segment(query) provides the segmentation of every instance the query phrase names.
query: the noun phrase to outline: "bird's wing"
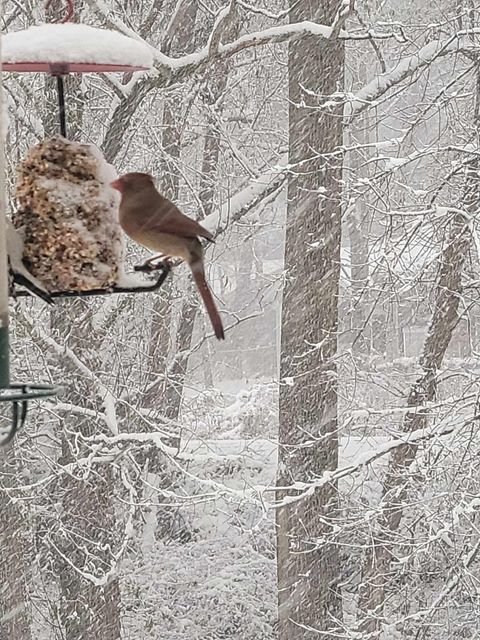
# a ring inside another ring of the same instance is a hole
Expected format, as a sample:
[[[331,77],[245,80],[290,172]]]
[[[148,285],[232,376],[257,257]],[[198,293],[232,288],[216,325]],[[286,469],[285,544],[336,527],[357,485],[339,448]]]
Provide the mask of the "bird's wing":
[[[199,236],[211,241],[213,241],[213,235],[196,221],[186,216],[177,209],[165,213],[157,222],[151,225],[157,231],[163,233],[168,233],[187,238],[190,238]]]

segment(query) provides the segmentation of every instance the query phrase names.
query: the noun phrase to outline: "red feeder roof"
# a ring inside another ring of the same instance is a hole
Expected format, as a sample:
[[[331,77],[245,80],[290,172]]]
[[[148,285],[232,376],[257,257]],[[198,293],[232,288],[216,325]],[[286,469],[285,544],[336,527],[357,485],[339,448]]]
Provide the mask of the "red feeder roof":
[[[78,63],[60,63],[38,62],[18,61],[20,62],[4,62],[2,66],[3,70],[9,72],[43,72],[55,75],[65,75],[71,73],[94,73],[117,72],[131,72],[135,71],[148,70],[149,67],[114,64]]]

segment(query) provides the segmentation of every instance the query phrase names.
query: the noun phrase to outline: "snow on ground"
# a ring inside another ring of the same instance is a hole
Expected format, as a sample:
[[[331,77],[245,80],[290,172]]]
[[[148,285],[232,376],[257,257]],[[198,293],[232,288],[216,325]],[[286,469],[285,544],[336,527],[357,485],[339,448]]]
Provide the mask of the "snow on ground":
[[[234,544],[221,539],[198,540],[184,545],[159,543],[155,551],[140,558],[135,557],[127,561],[124,568],[126,578],[123,582],[123,596],[126,603],[123,620],[125,640],[167,638],[171,640],[219,640],[223,638],[235,638],[239,640],[268,640],[275,637],[273,631],[276,615],[276,571],[274,559],[266,557],[252,547],[248,535],[236,539]]]
[[[276,572],[274,544],[274,511],[249,498],[241,499],[241,493],[259,485],[274,487],[277,464],[277,442],[266,439],[205,439],[191,438],[182,442],[181,453],[192,455],[193,461],[187,466],[187,477],[182,479],[180,485],[185,495],[197,496],[199,500],[181,509],[183,532],[183,539],[168,542],[155,535],[153,525],[157,515],[154,508],[149,512],[147,525],[148,537],[140,555],[127,560],[124,569],[123,589],[127,605],[124,619],[126,638],[155,638],[167,636],[173,640],[216,640],[220,638],[234,637],[240,640],[268,640],[275,637],[276,595]],[[354,497],[372,500],[379,498],[381,486],[378,477],[386,461],[382,459],[356,475],[341,482],[340,492],[348,494],[348,501]],[[349,437],[341,440],[340,464],[344,465],[377,446],[384,440],[374,437]],[[204,487],[195,483],[194,477],[212,480],[225,487],[227,491],[207,494]],[[264,496],[273,500],[273,492]]]

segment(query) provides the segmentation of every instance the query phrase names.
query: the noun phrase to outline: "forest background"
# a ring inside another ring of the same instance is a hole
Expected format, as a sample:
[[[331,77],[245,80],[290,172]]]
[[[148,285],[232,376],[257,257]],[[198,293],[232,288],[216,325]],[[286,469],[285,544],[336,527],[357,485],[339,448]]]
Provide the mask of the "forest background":
[[[156,69],[147,73],[70,76],[67,83],[70,138],[96,144],[118,171],[148,171],[157,177],[160,190],[191,216],[214,223],[216,243],[208,252],[208,271],[227,329],[227,340],[215,342],[185,270],[179,267],[159,293],[57,302],[51,310],[35,299],[12,301],[15,378],[64,384],[64,395],[36,408],[14,444],[0,452],[0,639],[147,639],[173,640],[367,638],[478,638],[480,567],[478,445],[476,441],[479,361],[478,254],[480,47],[480,5],[472,0],[351,0],[230,0],[77,0],[75,19],[144,40],[153,48]],[[7,142],[9,206],[13,211],[16,168],[30,146],[57,132],[55,89],[51,77],[8,74],[4,83],[10,119]],[[3,33],[62,17],[64,4],[4,0]],[[147,254],[128,244],[128,265],[138,263]]]

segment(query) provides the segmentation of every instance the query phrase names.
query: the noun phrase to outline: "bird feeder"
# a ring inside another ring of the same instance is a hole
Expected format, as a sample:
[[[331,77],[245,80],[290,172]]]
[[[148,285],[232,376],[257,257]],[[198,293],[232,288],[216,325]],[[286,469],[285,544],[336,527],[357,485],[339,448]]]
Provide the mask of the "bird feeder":
[[[74,23],[65,22],[60,24],[43,24],[3,35],[0,40],[1,59],[0,80],[0,108],[3,104],[3,72],[26,73],[46,73],[56,78],[58,94],[59,128],[62,136],[67,139],[67,115],[64,77],[69,74],[124,72],[129,73],[150,69],[153,63],[152,51],[145,43],[117,32]],[[5,130],[3,114],[0,147],[0,407],[5,403],[11,403],[13,409],[10,429],[2,440],[0,433],[0,446],[10,442],[18,428],[23,425],[27,412],[27,402],[32,399],[56,395],[58,388],[49,385],[29,384],[18,384],[10,382],[9,357],[8,302],[9,291],[6,237],[5,148]],[[114,293],[151,291],[160,288],[169,273],[168,266],[160,265],[160,274],[153,284],[135,282],[135,286],[111,286],[106,289],[94,289],[87,291],[55,291],[47,298],[99,295]],[[14,282],[26,286],[24,274],[13,274]],[[69,0],[68,20],[73,15],[73,1]],[[148,268],[137,267],[138,271],[149,271]],[[12,295],[23,295],[16,292]]]
[[[2,436],[0,436],[0,446],[4,446],[12,440],[18,428],[24,424],[27,414],[28,400],[38,399],[54,395],[58,389],[51,385],[16,383],[12,383],[10,379],[9,344],[9,313],[8,298],[9,294],[8,271],[8,261],[6,241],[6,206],[5,161],[5,137],[6,131],[4,110],[3,77],[3,72],[0,64],[0,407],[11,406],[11,416],[6,417],[10,424],[7,429],[3,429],[3,422],[5,418],[2,411],[0,426],[2,430]],[[0,34],[0,52],[2,45],[2,39]]]

